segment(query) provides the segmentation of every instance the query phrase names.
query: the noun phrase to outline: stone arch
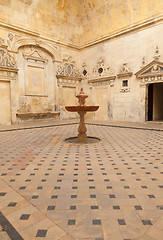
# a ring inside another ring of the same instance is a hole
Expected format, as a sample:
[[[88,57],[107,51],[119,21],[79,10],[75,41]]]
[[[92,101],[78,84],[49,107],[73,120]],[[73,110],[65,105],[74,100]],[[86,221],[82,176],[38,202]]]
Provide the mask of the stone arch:
[[[59,55],[57,51],[57,48],[50,45],[40,40],[25,38],[17,40],[13,45],[12,50],[12,51],[17,52],[20,47],[27,46],[37,46],[43,49],[52,57],[53,61],[59,61],[59,62],[61,61],[61,57]]]

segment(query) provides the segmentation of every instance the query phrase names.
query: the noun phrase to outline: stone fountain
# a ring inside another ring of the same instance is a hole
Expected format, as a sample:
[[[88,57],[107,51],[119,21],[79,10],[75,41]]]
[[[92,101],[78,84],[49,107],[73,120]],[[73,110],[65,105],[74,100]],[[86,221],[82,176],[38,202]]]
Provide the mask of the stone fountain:
[[[74,139],[74,142],[81,143],[86,143],[88,142],[88,138],[96,139],[100,140],[98,138],[94,137],[87,137],[86,131],[87,131],[85,124],[85,122],[84,118],[86,113],[92,111],[97,111],[99,108],[99,106],[89,106],[85,105],[85,99],[89,96],[84,93],[83,88],[81,88],[80,92],[76,96],[78,99],[79,105],[77,106],[67,106],[65,107],[67,111],[72,112],[78,112],[78,113],[80,117],[80,121],[78,129],[78,137],[71,138],[71,140]]]

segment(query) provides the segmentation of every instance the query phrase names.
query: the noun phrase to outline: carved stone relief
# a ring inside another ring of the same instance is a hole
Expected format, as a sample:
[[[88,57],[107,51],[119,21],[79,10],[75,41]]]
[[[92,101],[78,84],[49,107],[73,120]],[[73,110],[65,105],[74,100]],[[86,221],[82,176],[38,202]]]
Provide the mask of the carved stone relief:
[[[66,76],[77,77],[81,77],[81,75],[79,71],[76,67],[75,62],[72,58],[73,57],[69,56],[65,55],[61,63],[59,65],[58,63],[57,75]]]
[[[17,67],[16,63],[15,56],[13,53],[9,53],[8,48],[7,50],[7,46],[4,45],[4,40],[0,39],[0,67],[11,68],[16,69]]]
[[[77,86],[81,80],[82,78],[82,77],[79,71],[76,67],[76,63],[75,62],[72,58],[71,56],[65,55],[61,63],[58,63],[57,74],[56,76],[58,80],[58,86]]]
[[[114,86],[114,81],[116,77],[113,72],[113,71],[110,66],[106,66],[103,59],[99,59],[99,61],[97,63],[96,67],[93,68],[92,79],[88,80],[88,83],[94,85],[92,86],[103,85],[107,85]]]
[[[4,39],[0,38],[0,71],[1,79],[5,80],[12,80],[16,79],[16,75],[18,71],[16,61],[15,56],[14,54],[9,52],[5,43]]]
[[[127,63],[123,63],[122,67],[121,67],[120,71],[117,75],[118,78],[121,78],[121,87],[120,92],[128,92],[130,91],[129,84],[129,79],[132,75],[133,74],[130,69],[127,65]]]
[[[119,73],[118,75],[117,73],[117,76],[118,78],[129,77],[133,74],[130,69],[129,67],[128,69],[127,63],[123,63],[123,65]]]

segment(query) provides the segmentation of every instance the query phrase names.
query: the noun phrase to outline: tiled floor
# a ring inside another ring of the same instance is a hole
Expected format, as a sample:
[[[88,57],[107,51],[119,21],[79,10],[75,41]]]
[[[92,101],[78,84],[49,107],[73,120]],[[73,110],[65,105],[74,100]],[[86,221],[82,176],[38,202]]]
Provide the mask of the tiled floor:
[[[78,239],[82,240],[86,239],[93,240],[134,240],[138,239],[145,240],[162,240],[163,232],[163,147],[163,131],[123,128],[95,125],[87,125],[87,132],[89,136],[95,136],[101,138],[100,143],[86,144],[70,144],[64,141],[65,138],[77,135],[77,124],[69,125],[0,132],[0,226],[0,239],[19,239],[29,240],[33,239],[64,240]]]

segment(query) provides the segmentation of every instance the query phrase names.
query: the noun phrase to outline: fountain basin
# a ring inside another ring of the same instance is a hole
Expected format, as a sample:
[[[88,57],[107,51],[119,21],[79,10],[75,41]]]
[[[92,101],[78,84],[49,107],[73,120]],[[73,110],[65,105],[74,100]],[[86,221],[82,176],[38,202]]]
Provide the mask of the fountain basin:
[[[65,107],[67,111],[74,112],[82,112],[97,111],[99,108],[99,106],[90,106],[81,105],[77,106],[67,106]]]

